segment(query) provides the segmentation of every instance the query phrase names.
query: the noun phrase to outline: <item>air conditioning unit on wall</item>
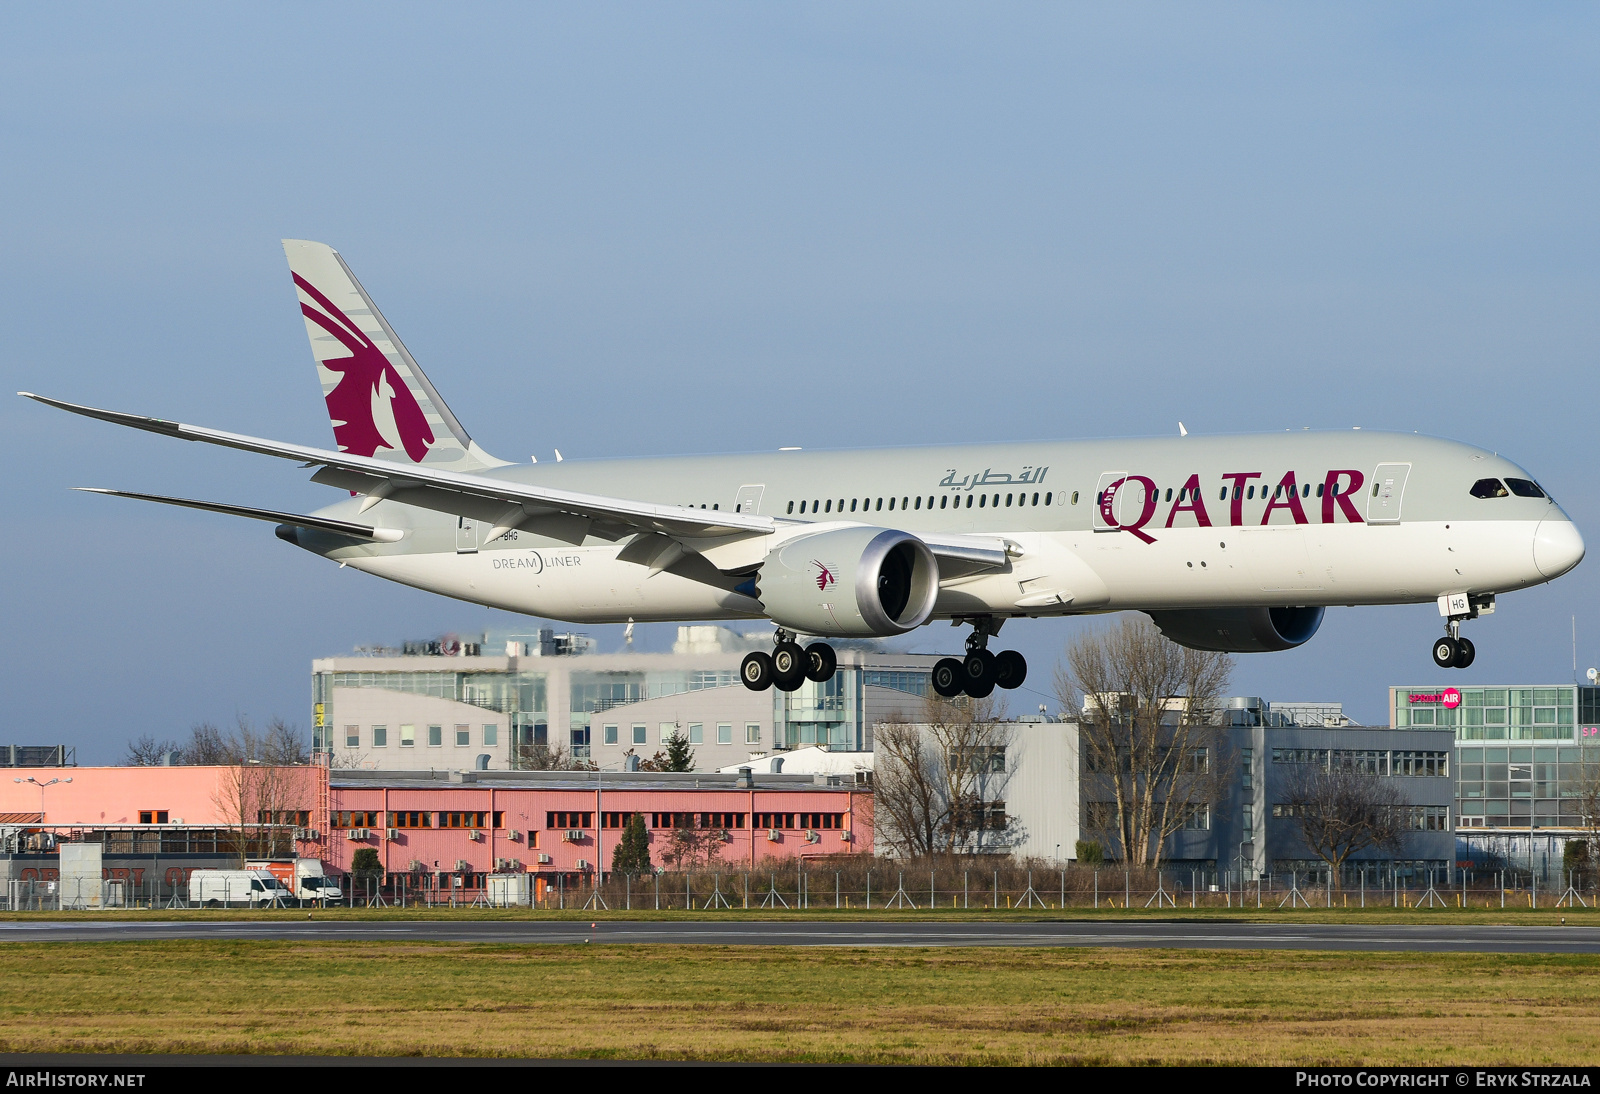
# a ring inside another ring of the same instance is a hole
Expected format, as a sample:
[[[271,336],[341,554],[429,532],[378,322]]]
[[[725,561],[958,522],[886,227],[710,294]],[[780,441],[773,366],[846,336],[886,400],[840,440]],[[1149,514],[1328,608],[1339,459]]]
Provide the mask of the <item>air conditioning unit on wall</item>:
[[[510,842],[520,842],[523,834],[517,830],[511,830],[507,832],[506,837]]]
[[[345,839],[352,841],[362,841],[367,840],[370,836],[370,831],[365,828],[354,828],[346,830]]]
[[[563,837],[565,841],[574,843],[582,841],[586,833],[582,830],[565,830]]]
[[[471,830],[468,834],[468,839],[472,841],[482,841],[483,837],[483,833],[478,830]]]
[[[806,842],[811,843],[816,843],[820,841],[820,834],[815,830],[806,830],[805,835]]]
[[[546,865],[551,864],[552,860],[551,856],[545,853],[539,853],[537,856],[537,863],[541,865]]]
[[[778,829],[772,828],[767,829],[767,839],[772,842],[779,842],[781,839],[781,835]]]
[[[398,841],[400,837],[400,830],[396,828],[389,828],[387,831],[387,839],[391,841]]]
[[[848,843],[852,842],[852,833],[848,830],[841,830],[839,833],[839,838],[841,842]]]

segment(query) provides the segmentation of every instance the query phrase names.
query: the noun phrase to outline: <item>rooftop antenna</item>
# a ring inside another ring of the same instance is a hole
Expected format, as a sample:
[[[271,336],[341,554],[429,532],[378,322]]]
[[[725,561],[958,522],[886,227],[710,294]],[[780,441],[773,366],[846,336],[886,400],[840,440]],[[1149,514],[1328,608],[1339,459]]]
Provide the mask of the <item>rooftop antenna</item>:
[[[629,616],[624,633],[625,645],[630,651],[633,643],[634,631],[634,620]]]

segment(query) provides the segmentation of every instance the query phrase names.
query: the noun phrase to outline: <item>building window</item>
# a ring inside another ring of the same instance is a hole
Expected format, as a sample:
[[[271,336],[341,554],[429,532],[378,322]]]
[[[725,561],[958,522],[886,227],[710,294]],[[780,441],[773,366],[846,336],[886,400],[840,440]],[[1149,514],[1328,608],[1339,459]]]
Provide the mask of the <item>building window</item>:
[[[759,723],[746,723],[746,744],[759,744],[761,740],[761,727]]]
[[[612,830],[622,829],[626,828],[634,816],[639,815],[633,812],[602,812],[602,828]]]
[[[389,815],[389,822],[388,827],[399,828],[433,828],[432,813],[427,811],[391,811]]]
[[[401,747],[414,747],[415,743],[415,729],[414,725],[401,725],[399,728],[400,739],[399,743]]]
[[[547,829],[565,829],[570,830],[591,828],[593,824],[593,812],[563,811],[553,811],[547,813]]]
[[[481,829],[486,827],[487,813],[482,811],[473,812],[440,812],[439,817],[439,828],[467,829]]]
[[[470,747],[470,725],[455,725],[455,743],[457,747]]]
[[[659,725],[659,742],[666,745],[669,739],[676,735],[678,727],[676,722],[661,722]]]
[[[428,745],[431,747],[438,747],[442,746],[442,726],[438,725],[430,725],[427,727],[428,735]]]
[[[374,828],[379,826],[379,813],[375,811],[336,811],[330,813],[330,827],[337,829],[360,828]]]
[[[591,727],[585,726],[570,728],[569,735],[572,759],[586,759],[590,758],[591,732]]]
[[[372,743],[374,747],[387,747],[387,727],[383,725],[374,725],[372,728]]]
[[[647,742],[647,726],[644,724],[633,724],[631,728],[632,736],[632,743],[635,745],[645,745]]]
[[[760,829],[795,829],[795,813],[756,813],[754,817],[753,828]]]
[[[1188,806],[1184,811],[1183,828],[1187,830],[1198,831],[1210,830],[1210,805],[1201,803]]]
[[[700,723],[691,723],[689,727],[689,743],[694,744],[703,744],[703,725]]]
[[[807,829],[838,830],[844,827],[843,819],[844,813],[804,813],[798,815],[799,827]]]
[[[139,815],[139,824],[169,824],[169,812],[165,810],[140,810]]]
[[[717,727],[717,745],[730,745],[732,742],[732,726],[728,723],[719,723]]]
[[[482,726],[482,743],[486,746],[497,746],[498,742],[498,728],[497,724],[486,724]]]
[[[618,725],[611,724],[603,725],[603,743],[607,745],[615,745],[619,743],[619,729]]]
[[[347,748],[358,748],[360,743],[359,726],[350,725],[345,727],[345,739]]]

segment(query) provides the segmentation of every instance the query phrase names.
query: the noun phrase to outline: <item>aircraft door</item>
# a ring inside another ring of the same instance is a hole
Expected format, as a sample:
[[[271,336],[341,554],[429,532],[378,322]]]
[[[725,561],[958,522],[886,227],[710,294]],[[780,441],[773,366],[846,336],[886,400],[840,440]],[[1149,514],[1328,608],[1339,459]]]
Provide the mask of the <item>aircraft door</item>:
[[[758,514],[765,484],[742,485],[736,494],[735,505],[735,512],[745,514]]]
[[[478,522],[471,518],[458,517],[458,524],[456,532],[456,548],[458,553],[476,553],[478,549],[478,539],[479,535]]]
[[[1092,513],[1092,529],[1096,532],[1107,532],[1116,530],[1121,526],[1117,511],[1121,505],[1122,486],[1117,487],[1115,496],[1107,503],[1106,492],[1112,488],[1113,484],[1126,479],[1128,472],[1122,471],[1102,472],[1097,484]],[[1109,514],[1111,522],[1106,519]]]
[[[1092,529],[1097,532],[1115,531],[1125,526],[1138,524],[1146,503],[1145,484],[1140,478],[1129,478],[1129,471],[1103,472],[1097,486],[1092,517]],[[1112,492],[1111,497],[1107,497],[1107,491]]]
[[[1377,466],[1373,476],[1372,487],[1368,494],[1366,520],[1368,524],[1400,524],[1403,495],[1411,464],[1407,463],[1384,463]]]

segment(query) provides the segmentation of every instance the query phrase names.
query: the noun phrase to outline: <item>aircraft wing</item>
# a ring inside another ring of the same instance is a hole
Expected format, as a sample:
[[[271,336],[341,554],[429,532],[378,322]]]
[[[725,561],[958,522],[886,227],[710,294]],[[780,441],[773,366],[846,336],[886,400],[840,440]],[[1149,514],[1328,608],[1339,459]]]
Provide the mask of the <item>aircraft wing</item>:
[[[362,510],[384,498],[481,521],[492,526],[484,544],[515,528],[579,545],[589,536],[615,541],[631,534],[656,533],[705,545],[772,533],[806,523],[750,514],[687,508],[583,493],[418,465],[400,465],[391,461],[258,438],[146,416],[79,405],[21,391],[22,396],[62,410],[150,432],[298,461],[305,467],[319,467],[312,481],[368,495]],[[981,567],[1005,565],[1009,545],[998,538],[933,534],[924,540],[936,555]],[[206,508],[210,505],[149,496],[149,500]],[[289,515],[284,523],[304,523]]]
[[[382,528],[353,522],[223,503],[209,502],[112,489],[78,487],[79,491],[136,499],[214,512],[306,528],[314,528],[352,537],[385,542],[399,541],[404,535],[403,530]]]

